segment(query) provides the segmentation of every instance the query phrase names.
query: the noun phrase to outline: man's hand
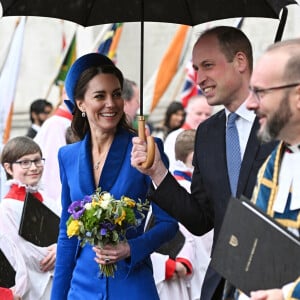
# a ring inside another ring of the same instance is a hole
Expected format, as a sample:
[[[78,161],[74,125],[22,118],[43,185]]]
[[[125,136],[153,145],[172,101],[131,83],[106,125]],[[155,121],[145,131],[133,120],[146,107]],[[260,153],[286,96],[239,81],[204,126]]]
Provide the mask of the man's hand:
[[[253,292],[251,292],[251,300],[284,300],[284,296],[282,290],[280,289],[270,289],[268,290],[261,290]]]
[[[160,153],[156,144],[155,145],[155,156],[154,161],[152,167],[148,168],[143,168],[141,164],[145,162],[147,158],[147,147],[146,142],[145,142],[141,139],[138,137],[134,137],[132,141],[133,142],[133,146],[131,156],[131,165],[144,174],[149,175],[157,186],[159,185],[165,176],[167,172],[167,170],[162,160],[161,159]]]

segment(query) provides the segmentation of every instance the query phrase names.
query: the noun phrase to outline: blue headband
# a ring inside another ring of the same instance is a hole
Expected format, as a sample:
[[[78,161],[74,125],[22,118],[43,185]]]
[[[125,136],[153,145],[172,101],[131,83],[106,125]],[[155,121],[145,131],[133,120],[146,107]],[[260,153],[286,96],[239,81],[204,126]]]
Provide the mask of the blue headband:
[[[96,67],[106,65],[114,65],[114,63],[107,57],[101,54],[97,53],[92,53],[79,57],[73,64],[69,70],[66,77],[65,84],[65,89],[69,100],[63,100],[71,112],[72,113],[74,112],[75,104],[75,100],[74,95],[76,86],[81,75],[84,71],[92,67]]]

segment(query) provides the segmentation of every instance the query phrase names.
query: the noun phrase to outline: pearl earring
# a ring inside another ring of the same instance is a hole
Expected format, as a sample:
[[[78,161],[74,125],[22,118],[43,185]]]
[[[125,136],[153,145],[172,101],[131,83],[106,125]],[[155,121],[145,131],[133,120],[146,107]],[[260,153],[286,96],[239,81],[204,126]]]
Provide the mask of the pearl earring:
[[[82,118],[85,118],[86,116],[86,114],[83,110],[82,114]]]

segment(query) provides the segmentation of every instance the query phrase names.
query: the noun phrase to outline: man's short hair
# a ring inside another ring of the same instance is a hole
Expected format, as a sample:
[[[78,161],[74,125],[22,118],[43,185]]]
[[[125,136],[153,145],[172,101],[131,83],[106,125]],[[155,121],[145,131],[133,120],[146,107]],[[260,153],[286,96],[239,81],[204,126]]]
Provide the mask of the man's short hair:
[[[134,91],[133,87],[138,85],[133,81],[125,78],[123,83],[122,96],[125,101],[130,101],[134,95]]]
[[[34,121],[32,117],[32,113],[40,114],[45,112],[45,108],[48,107],[53,107],[52,103],[48,101],[45,99],[37,99],[32,102],[30,106],[30,117],[32,124]]]
[[[194,147],[196,131],[195,129],[188,129],[190,130],[185,130],[180,133],[177,137],[175,143],[175,156],[176,160],[179,160],[185,163],[187,158],[190,153],[194,151]]]

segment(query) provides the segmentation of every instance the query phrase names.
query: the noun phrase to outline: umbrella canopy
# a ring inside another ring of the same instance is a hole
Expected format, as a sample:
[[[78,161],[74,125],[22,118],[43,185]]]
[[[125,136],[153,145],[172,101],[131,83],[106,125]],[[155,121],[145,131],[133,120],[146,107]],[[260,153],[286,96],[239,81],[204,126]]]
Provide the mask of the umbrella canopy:
[[[145,140],[145,120],[143,116],[143,72],[144,22],[150,21],[157,22],[173,23],[189,25],[193,26],[202,23],[215,20],[237,17],[254,17],[279,18],[280,11],[288,5],[298,3],[293,0],[203,0],[0,0],[3,16],[36,16],[57,18],[71,21],[86,27],[95,25],[118,22],[141,22],[141,41],[140,84],[141,94],[140,105],[139,136]],[[154,141],[147,138],[147,143],[151,146],[152,150],[144,166],[151,166],[154,156]]]
[[[222,19],[236,17],[254,17],[277,18],[282,8],[290,4],[297,3],[293,0],[190,0],[1,0],[3,12],[3,16],[38,16],[51,17],[68,20],[84,26],[89,26],[108,23],[123,22],[149,21],[184,24],[193,26],[205,22]]]

